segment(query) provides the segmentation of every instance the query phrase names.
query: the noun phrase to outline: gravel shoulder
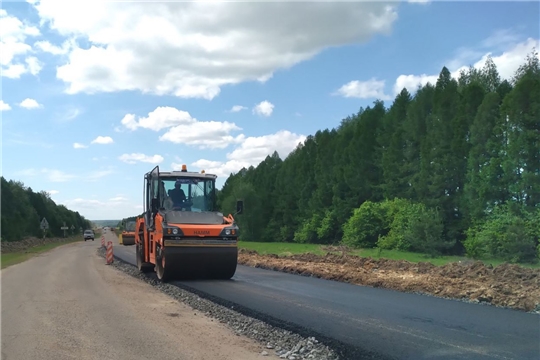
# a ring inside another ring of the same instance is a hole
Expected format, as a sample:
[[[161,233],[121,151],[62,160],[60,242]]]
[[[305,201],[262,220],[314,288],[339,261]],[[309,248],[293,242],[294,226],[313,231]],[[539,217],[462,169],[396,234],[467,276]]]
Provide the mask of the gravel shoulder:
[[[244,336],[240,336],[225,325],[168,296],[150,285],[105,264],[105,260],[96,253],[99,242],[77,243],[60,247],[3,270],[0,275],[2,284],[2,359],[125,359],[206,359],[210,358],[235,359],[279,358],[271,353],[261,354],[266,349],[261,344]]]
[[[154,273],[143,274],[133,265],[116,258],[111,266],[131,276],[136,279],[141,280],[174,299],[185,304],[195,311],[216,320],[234,332],[237,336],[249,338],[256,342],[261,350],[260,354],[266,359],[276,357],[281,359],[294,360],[314,359],[321,360],[336,360],[340,358],[336,351],[312,336],[302,336],[295,332],[271,325],[261,320],[243,314],[235,309],[235,305],[225,306],[200,296],[195,292],[177,285],[159,282]],[[132,247],[124,247],[118,244],[118,237],[107,231],[104,236],[106,241],[113,241],[113,249],[135,249]],[[96,251],[101,257],[105,258],[105,248],[100,248]]]
[[[487,304],[532,312],[540,312],[540,269],[532,269],[510,264],[503,264],[495,267],[484,265],[481,261],[466,263],[452,263],[442,266],[436,266],[430,263],[414,263],[396,260],[364,258],[351,255],[325,255],[303,254],[279,257],[271,254],[260,255],[256,251],[241,249],[239,253],[239,263],[243,265],[309,276],[361,285],[386,288],[406,292],[421,293],[441,297]]]

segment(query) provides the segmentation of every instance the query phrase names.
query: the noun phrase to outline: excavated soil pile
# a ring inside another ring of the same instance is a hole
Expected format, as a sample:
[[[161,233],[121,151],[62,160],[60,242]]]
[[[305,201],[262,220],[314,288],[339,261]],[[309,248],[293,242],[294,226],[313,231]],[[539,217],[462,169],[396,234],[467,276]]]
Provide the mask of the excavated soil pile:
[[[328,253],[324,255],[303,254],[280,257],[271,254],[261,255],[254,251],[243,249],[239,250],[239,263],[250,266],[362,285],[392,289],[400,291],[425,293],[441,297],[481,302],[528,311],[540,310],[540,269],[530,269],[510,264],[504,264],[497,266],[485,265],[480,261],[465,263],[455,262],[440,267],[427,262],[415,263],[399,260],[364,258],[347,254],[337,255]]]
[[[18,241],[2,241],[0,247],[1,245],[1,252],[6,253],[21,252],[32,248],[38,246],[50,243],[55,243],[73,241],[74,239],[73,237],[69,237],[65,238],[61,237],[57,238],[47,238],[43,239],[41,238],[31,237]]]

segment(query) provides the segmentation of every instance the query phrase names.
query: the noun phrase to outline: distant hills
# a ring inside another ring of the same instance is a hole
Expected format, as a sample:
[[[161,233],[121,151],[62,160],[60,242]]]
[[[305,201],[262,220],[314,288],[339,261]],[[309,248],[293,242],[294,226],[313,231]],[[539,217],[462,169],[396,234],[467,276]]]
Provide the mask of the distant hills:
[[[104,226],[116,227],[120,221],[121,220],[92,220],[90,221],[98,227],[106,227]]]

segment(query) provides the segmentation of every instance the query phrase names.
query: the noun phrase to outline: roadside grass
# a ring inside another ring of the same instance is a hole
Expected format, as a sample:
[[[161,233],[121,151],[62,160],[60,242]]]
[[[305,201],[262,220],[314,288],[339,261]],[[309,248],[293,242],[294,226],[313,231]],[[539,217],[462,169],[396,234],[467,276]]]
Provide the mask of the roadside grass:
[[[473,261],[475,260],[462,256],[450,256],[430,257],[424,254],[394,250],[384,250],[380,251],[376,249],[354,249],[346,253],[351,255],[363,257],[370,257],[374,259],[379,259],[381,258],[393,260],[403,260],[416,263],[421,262],[429,262],[435,265],[440,266],[453,262],[464,261]],[[258,242],[238,241],[239,248],[257,251],[260,254],[274,254],[280,256],[288,256],[296,254],[311,253],[317,255],[323,255],[327,253],[341,254],[341,251],[330,251],[324,250],[327,245],[311,244],[288,243],[274,242],[270,243]],[[486,264],[496,266],[505,263],[505,261],[493,259],[480,260]],[[540,268],[540,263],[535,264],[516,264],[526,268]]]
[[[5,253],[0,254],[1,269],[23,262],[38,254],[43,253],[59,246],[72,243],[79,241],[82,241],[82,236],[70,238],[68,240],[60,242],[53,242],[29,248],[23,251],[10,253]]]

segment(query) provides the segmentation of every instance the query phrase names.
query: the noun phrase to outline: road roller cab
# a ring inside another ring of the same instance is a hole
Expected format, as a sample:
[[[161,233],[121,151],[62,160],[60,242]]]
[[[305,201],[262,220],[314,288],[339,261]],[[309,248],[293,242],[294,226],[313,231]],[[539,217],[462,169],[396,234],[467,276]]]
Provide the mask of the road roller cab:
[[[144,215],[138,218],[135,227],[135,237],[137,264],[140,271],[145,272],[154,270],[161,281],[166,281],[174,279],[199,278],[230,279],[236,271],[238,254],[237,243],[239,229],[232,214],[225,215],[217,211],[215,185],[216,175],[196,172],[188,172],[184,164],[181,171],[160,172],[158,165],[144,176]],[[243,213],[243,201],[238,201],[235,215]]]

